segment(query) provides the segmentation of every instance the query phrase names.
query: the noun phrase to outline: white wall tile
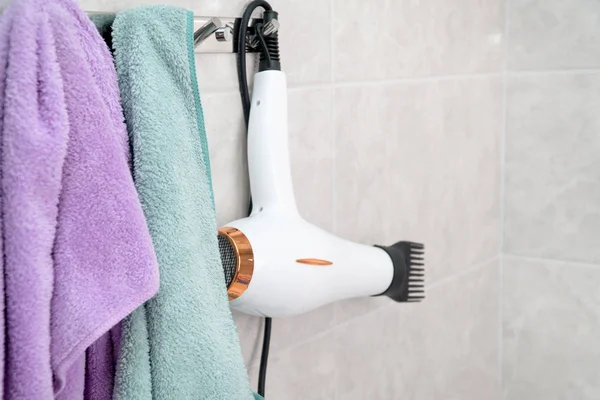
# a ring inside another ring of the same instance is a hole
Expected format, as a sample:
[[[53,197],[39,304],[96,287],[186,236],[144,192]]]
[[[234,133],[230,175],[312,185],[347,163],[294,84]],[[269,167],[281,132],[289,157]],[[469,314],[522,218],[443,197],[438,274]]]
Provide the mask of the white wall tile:
[[[523,70],[550,70],[568,68],[600,68],[600,27],[600,2],[593,0],[510,0],[510,33],[508,61],[510,69]]]
[[[404,1],[384,0],[371,1],[355,0],[334,0],[334,31],[335,79],[343,81],[354,80],[372,80],[429,75],[445,75],[463,73],[500,71],[503,66],[502,48],[504,21],[504,1],[492,0],[458,0]]]
[[[223,226],[232,221],[247,216],[249,193],[249,186],[246,156],[245,136],[243,116],[239,95],[234,93],[230,94],[201,93],[201,98],[203,109],[211,162],[212,178],[214,191],[218,225]]]
[[[600,266],[580,266],[563,262],[541,261],[530,261],[511,257],[504,260],[503,284],[504,362],[504,400],[538,399],[551,400],[573,399],[582,400],[594,400],[600,398],[600,344],[598,337],[600,326]]]
[[[512,254],[593,262],[600,262],[600,249],[597,242],[600,232],[600,117],[600,74],[565,74],[514,77],[509,81],[508,94],[506,181],[506,216],[505,249],[507,253]]]
[[[271,0],[271,4],[275,10],[279,12],[281,27],[280,32],[281,55],[282,69],[286,72],[290,84],[296,86],[307,83],[326,83],[331,81],[330,8],[330,0]]]
[[[276,400],[337,400],[336,393],[337,389],[335,378],[336,371],[340,366],[335,358],[335,332],[329,331],[309,342],[270,357],[266,385],[266,398]],[[253,367],[249,372],[253,387],[257,387],[258,367]]]
[[[539,399],[600,399],[600,349],[596,340],[600,310],[600,299],[597,288],[600,282],[600,267],[584,263],[600,264],[597,239],[600,234],[600,177],[598,157],[600,150],[598,107],[600,103],[600,74],[570,71],[574,69],[594,70],[600,66],[600,3],[592,0],[509,0],[508,70],[529,72],[508,74],[507,92],[504,252],[515,256],[505,257],[503,276],[503,373],[504,400]]]
[[[422,304],[392,304],[336,328],[336,354],[338,399],[351,400],[375,399],[448,400],[493,400],[499,398],[498,367],[498,261],[493,261],[479,269],[460,276],[432,289]]]
[[[499,253],[500,211],[499,205],[500,165],[499,142],[502,125],[501,82],[495,77],[378,85],[363,87],[339,88],[336,92],[336,222],[338,235],[361,243],[390,245],[400,240],[423,242],[426,246],[426,275],[429,283],[449,276],[490,258]],[[367,298],[338,303],[336,317],[340,321],[387,303],[385,298]]]
[[[234,93],[239,90],[237,71],[237,60],[235,55],[222,53],[214,54],[200,53],[196,53],[195,58],[198,86],[202,93],[213,92],[229,92]],[[247,63],[246,67],[247,75],[247,79],[250,86],[253,84],[253,79],[254,73],[257,69],[257,63],[258,59],[255,54],[249,54],[247,58]]]
[[[330,304],[311,311],[294,317],[281,318],[273,319],[272,328],[272,342],[271,344],[274,354],[296,346],[302,343],[310,341],[319,334],[326,331],[334,326],[335,322],[334,317],[334,306]]]
[[[366,87],[339,88],[336,92],[336,201],[338,234],[359,242],[377,244],[391,244],[399,240],[423,241],[427,245],[426,256],[429,276],[433,281],[453,274],[490,258],[499,252],[499,142],[502,123],[501,82],[496,78],[473,78],[378,85]]]
[[[308,221],[329,231],[333,231],[334,207],[333,154],[334,156],[333,142],[334,134],[332,124],[332,89],[301,89],[290,91],[289,96],[289,145],[295,196],[300,213]]]
[[[233,317],[237,328],[244,361],[247,368],[250,369],[259,363],[262,349],[264,326],[264,319],[256,316],[253,316],[232,310]]]
[[[272,321],[270,349],[270,355],[276,356],[285,352],[290,349],[311,341],[324,332],[330,329],[335,325],[334,312],[334,305],[330,304],[300,315],[286,318],[274,318]],[[234,310],[233,314],[237,327],[245,363],[248,368],[256,368],[260,362],[264,332],[264,318],[247,315]]]

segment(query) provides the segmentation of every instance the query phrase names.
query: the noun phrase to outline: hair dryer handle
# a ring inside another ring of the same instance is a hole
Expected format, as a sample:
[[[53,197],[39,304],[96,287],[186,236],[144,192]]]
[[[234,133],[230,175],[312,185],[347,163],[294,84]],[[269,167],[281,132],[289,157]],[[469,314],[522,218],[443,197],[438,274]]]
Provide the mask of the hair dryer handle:
[[[248,161],[253,207],[252,213],[264,211],[275,211],[296,214],[297,210],[293,190],[290,166],[288,143],[287,96],[286,76],[282,71],[269,70],[255,74],[248,132]]]

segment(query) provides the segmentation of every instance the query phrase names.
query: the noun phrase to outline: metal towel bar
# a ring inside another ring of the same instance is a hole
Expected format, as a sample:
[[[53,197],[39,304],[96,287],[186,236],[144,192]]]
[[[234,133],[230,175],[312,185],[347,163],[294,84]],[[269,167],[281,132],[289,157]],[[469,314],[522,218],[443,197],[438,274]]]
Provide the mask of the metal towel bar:
[[[194,16],[194,26],[195,30],[194,37],[194,45],[197,53],[235,53],[234,33],[236,26],[236,21],[240,18],[232,17],[216,17]],[[99,14],[108,14],[109,12],[88,11],[88,15]]]

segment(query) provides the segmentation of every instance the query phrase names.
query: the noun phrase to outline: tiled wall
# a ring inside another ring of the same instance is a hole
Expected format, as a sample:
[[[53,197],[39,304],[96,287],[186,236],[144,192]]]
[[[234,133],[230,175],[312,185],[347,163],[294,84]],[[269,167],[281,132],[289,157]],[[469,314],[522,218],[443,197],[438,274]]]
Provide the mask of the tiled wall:
[[[595,400],[600,398],[600,345],[598,339],[600,326],[600,158],[600,2],[593,0],[509,0],[507,108],[506,122],[505,217],[503,284],[503,361],[504,399],[509,400],[536,399],[553,400],[566,399]]]
[[[500,300],[499,283],[501,235],[501,145],[504,128],[505,0],[272,0],[275,9],[281,12],[283,66],[288,75],[290,87],[290,145],[295,188],[301,213],[309,220],[343,237],[366,243],[390,244],[403,238],[427,243],[428,299],[421,305],[396,304],[384,298],[357,299],[333,304],[295,318],[274,320],[267,388],[269,400],[409,399],[414,400],[492,400],[500,398]],[[243,126],[233,55],[197,55],[198,75],[208,131],[219,223],[224,224],[245,214],[248,184],[243,158]],[[263,321],[235,313],[247,365],[252,378],[256,378]],[[201,15],[240,15],[245,0],[154,0],[191,8]],[[81,0],[86,10],[113,11],[150,2],[141,0]]]

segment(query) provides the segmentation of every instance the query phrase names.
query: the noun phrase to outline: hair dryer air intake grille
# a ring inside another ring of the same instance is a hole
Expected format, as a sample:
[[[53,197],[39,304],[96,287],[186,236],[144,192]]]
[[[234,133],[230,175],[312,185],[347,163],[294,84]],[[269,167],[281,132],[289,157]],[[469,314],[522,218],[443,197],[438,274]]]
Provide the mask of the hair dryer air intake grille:
[[[229,299],[234,300],[241,296],[248,287],[252,278],[254,267],[254,257],[252,247],[248,239],[242,232],[235,228],[226,227],[218,230],[218,241],[220,254],[225,277],[225,282],[227,286]]]
[[[235,276],[237,268],[237,255],[233,246],[225,236],[218,235],[218,239],[219,249],[223,268],[225,277],[225,283],[228,288]]]

